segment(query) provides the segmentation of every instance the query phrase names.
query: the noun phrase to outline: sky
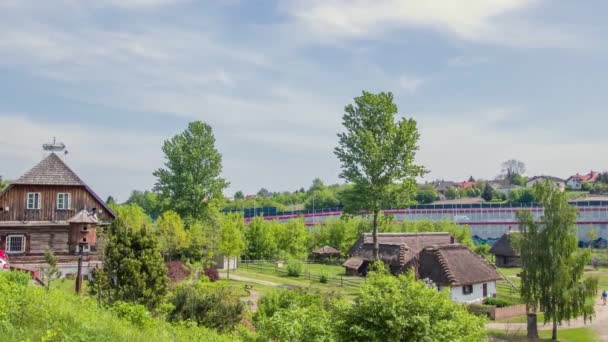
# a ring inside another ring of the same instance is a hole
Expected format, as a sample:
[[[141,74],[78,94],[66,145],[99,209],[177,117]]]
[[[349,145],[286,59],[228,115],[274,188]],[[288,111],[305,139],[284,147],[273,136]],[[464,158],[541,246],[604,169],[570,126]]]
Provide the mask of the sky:
[[[41,145],[56,137],[68,147],[67,162],[102,198],[111,195],[123,202],[133,189],[151,189],[156,181],[151,172],[163,166],[162,142],[185,129],[190,121],[201,120],[213,126],[217,147],[223,156],[223,175],[231,184],[225,195],[241,190],[248,194],[264,187],[274,192],[308,187],[316,176],[328,183],[342,182],[338,177],[340,165],[333,153],[345,106],[363,91],[392,91],[401,116],[414,118],[418,122],[421,138],[417,161],[431,170],[422,181],[496,177],[502,161],[513,158],[525,161],[528,175],[549,174],[566,178],[573,173],[607,169],[608,117],[605,112],[608,81],[608,45],[605,1],[513,0],[267,0],[221,0],[215,1],[153,0],[39,1],[31,0],[0,0],[0,175],[10,180],[18,177],[42,159]]]

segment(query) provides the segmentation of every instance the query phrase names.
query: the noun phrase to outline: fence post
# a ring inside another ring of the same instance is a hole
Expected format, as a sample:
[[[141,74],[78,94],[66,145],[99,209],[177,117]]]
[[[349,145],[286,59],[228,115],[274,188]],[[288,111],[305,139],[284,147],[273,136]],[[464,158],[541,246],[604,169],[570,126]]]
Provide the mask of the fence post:
[[[343,276],[340,276],[341,283],[341,287],[343,287]]]

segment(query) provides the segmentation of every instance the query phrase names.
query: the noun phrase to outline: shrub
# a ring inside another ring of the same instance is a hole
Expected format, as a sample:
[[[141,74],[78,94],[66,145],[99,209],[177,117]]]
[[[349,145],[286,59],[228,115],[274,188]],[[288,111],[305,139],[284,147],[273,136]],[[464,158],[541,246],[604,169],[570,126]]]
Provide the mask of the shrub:
[[[328,276],[325,274],[321,274],[319,278],[320,283],[323,283],[324,284],[328,282]]]
[[[145,327],[149,326],[153,324],[153,320],[149,312],[145,306],[138,304],[134,304],[126,302],[118,301],[112,305],[110,310],[115,313],[117,317],[122,318],[128,321],[137,326],[141,327]]]
[[[497,307],[500,308],[508,306],[513,305],[513,303],[507,300],[499,298],[489,297],[484,300],[484,304]]]
[[[221,331],[231,330],[241,321],[244,305],[232,288],[216,284],[199,282],[194,284],[182,284],[176,288],[171,298],[171,302],[174,306],[174,310],[170,313],[168,318],[173,321],[186,321],[190,320],[209,328],[217,329]]]
[[[296,261],[293,261],[288,263],[287,268],[288,276],[294,277],[298,277],[301,275],[302,271],[302,265],[301,263]]]
[[[214,267],[209,268],[205,269],[205,275],[211,282],[215,282],[216,281],[220,278],[217,269]]]

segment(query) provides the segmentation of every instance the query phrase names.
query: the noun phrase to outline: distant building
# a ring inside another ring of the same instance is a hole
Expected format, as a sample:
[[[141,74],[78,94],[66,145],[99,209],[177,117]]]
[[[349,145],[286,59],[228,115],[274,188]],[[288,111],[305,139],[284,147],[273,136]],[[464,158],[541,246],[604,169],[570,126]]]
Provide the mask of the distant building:
[[[509,232],[502,235],[500,239],[496,241],[492,247],[489,252],[495,256],[495,260],[496,266],[501,267],[521,267],[521,262],[519,253],[514,249],[512,244],[513,238],[519,232]]]
[[[438,181],[434,183],[433,184],[433,185],[437,192],[441,193],[442,195],[448,188],[452,187],[455,187],[455,184],[457,183],[450,181]]]
[[[461,188],[470,188],[475,187],[477,183],[473,181],[464,181],[462,182],[458,182],[454,183],[454,186]]]
[[[466,246],[456,243],[454,237],[448,233],[378,233],[379,258],[387,265],[393,274],[399,274],[411,269],[419,279],[430,279],[440,290],[449,289],[452,300],[460,302],[476,302],[496,294],[496,280],[501,278],[494,268]],[[343,264],[347,273],[352,275],[367,274],[369,263],[373,261],[373,243],[371,234],[362,234],[349,251],[350,258]]]
[[[542,175],[538,176],[530,177],[526,183],[526,187],[533,187],[535,184],[544,182],[548,181],[554,184],[560,191],[564,191],[566,187],[566,181],[558,177],[551,176],[545,175]]]
[[[570,188],[574,190],[582,190],[583,184],[588,183],[594,184],[599,179],[600,173],[598,172],[591,171],[587,174],[581,175],[577,173],[576,175],[569,177],[566,181],[566,185]]]

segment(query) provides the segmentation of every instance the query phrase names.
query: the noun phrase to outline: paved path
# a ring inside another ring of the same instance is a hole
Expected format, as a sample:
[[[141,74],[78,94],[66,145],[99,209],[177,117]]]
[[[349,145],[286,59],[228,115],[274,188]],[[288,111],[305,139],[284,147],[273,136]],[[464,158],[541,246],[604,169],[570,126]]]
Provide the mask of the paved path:
[[[558,337],[559,335],[559,329],[568,328],[574,328],[587,327],[591,326],[598,336],[601,341],[608,341],[608,306],[602,304],[600,299],[598,299],[595,304],[596,316],[592,322],[586,321],[586,324],[582,318],[574,320],[568,323],[566,321],[562,326],[558,326]],[[525,323],[486,323],[486,328],[494,330],[500,330],[513,332],[522,331],[526,331],[527,327]],[[538,330],[548,330],[552,329],[552,324],[550,323],[543,325],[539,321]]]

